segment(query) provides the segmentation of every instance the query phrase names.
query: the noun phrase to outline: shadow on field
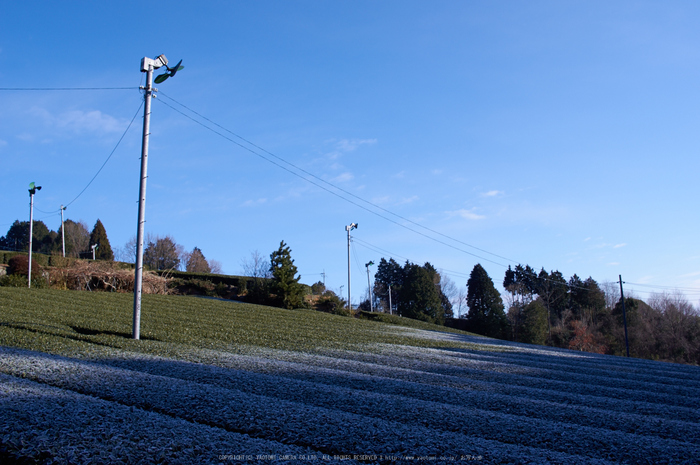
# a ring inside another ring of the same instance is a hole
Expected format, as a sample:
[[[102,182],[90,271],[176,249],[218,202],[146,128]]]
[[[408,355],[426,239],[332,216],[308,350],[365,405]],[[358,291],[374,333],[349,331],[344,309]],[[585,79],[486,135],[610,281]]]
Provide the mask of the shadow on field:
[[[72,334],[65,328],[29,322],[19,322],[15,323],[0,323],[0,326],[23,331],[27,331],[38,334],[69,339],[77,341],[89,342],[94,344],[109,347],[113,345],[95,339],[95,337],[104,336],[131,339],[132,335],[131,333],[103,330],[98,330],[76,326],[67,326],[77,334]],[[156,338],[146,336],[141,336],[141,339],[163,342]]]

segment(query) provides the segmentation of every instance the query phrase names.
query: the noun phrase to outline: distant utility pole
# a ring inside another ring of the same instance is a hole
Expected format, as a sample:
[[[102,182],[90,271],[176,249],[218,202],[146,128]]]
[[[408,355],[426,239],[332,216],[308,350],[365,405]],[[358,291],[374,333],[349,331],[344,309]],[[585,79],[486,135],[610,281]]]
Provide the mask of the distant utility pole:
[[[30,213],[29,236],[28,266],[28,288],[31,288],[32,262],[32,254],[33,222],[33,202],[34,196],[37,190],[41,190],[41,186],[35,186],[35,182],[31,182],[29,186],[30,206]]]
[[[391,285],[389,284],[388,283],[389,301],[389,313],[392,314],[393,314],[392,304],[391,291]]]
[[[61,219],[62,227],[61,225],[62,239],[62,254],[65,259],[65,241],[64,220],[64,212],[67,207],[66,207],[62,205],[60,206],[61,214]]]
[[[138,220],[137,229],[137,244],[135,270],[134,297],[133,339],[140,340],[140,318],[143,272],[143,260],[145,212],[148,149],[150,129],[151,100],[153,91],[158,89],[152,88],[154,70],[165,66],[167,70],[166,74],[159,75],[154,82],[160,83],[172,76],[182,68],[179,63],[172,68],[167,67],[168,61],[164,54],[152,59],[145,57],[141,59],[141,72],[146,72],[146,86],[142,88],[144,92],[144,114],[140,179]]]
[[[345,227],[347,234],[348,263],[348,308],[351,312],[352,309],[351,298],[351,269],[350,252],[350,248],[351,238],[350,231],[356,229],[359,225],[356,223],[352,223]]]
[[[625,302],[623,290],[623,282],[620,274],[619,277],[619,282],[620,286],[621,296],[623,315],[623,319],[625,335],[626,351],[626,357],[630,357],[629,349],[628,336],[626,317]]]
[[[367,270],[368,283],[369,295],[370,307],[370,311],[373,312],[372,291],[370,281],[369,266],[374,265],[373,261],[370,261],[365,265]]]

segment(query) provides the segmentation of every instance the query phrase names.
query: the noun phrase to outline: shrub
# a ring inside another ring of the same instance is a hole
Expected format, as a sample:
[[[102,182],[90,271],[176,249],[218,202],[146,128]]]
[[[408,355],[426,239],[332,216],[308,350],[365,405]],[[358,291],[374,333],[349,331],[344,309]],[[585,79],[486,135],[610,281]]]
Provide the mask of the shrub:
[[[345,308],[346,302],[345,300],[339,297],[331,291],[326,291],[318,300],[315,306],[316,310],[322,311],[328,313],[345,316],[351,316],[352,314],[349,310]]]
[[[27,255],[16,255],[9,260],[8,264],[8,268],[7,272],[11,275],[22,275],[26,277],[28,273],[29,269],[29,260]],[[42,276],[41,272],[41,268],[39,264],[32,258],[32,279],[38,279]]]
[[[4,276],[0,277],[0,286],[11,287],[27,287],[28,285],[27,277],[23,275],[17,274],[11,274]]]

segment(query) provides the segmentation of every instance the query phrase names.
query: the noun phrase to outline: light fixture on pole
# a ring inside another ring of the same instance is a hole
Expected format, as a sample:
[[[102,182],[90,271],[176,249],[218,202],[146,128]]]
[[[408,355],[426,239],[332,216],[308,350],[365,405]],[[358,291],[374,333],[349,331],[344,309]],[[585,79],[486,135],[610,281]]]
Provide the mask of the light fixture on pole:
[[[370,307],[370,311],[373,312],[372,291],[370,281],[369,266],[370,266],[374,265],[374,261],[370,261],[365,265],[367,270],[368,283],[369,295]]]
[[[351,312],[352,309],[351,298],[351,278],[350,255],[350,246],[351,240],[350,231],[356,229],[359,225],[356,223],[352,223],[345,227],[347,234],[348,258],[348,308]]]
[[[41,186],[36,186],[34,182],[29,183],[30,209],[29,236],[28,264],[28,288],[31,288],[32,261],[32,249],[33,227],[33,202],[34,196],[37,190],[41,190]]]
[[[167,67],[168,61],[164,54],[152,59],[145,57],[141,60],[141,72],[146,72],[146,86],[142,88],[144,92],[144,115],[140,179],[136,258],[135,269],[134,298],[133,339],[140,339],[140,318],[143,272],[143,262],[146,186],[147,173],[148,145],[150,133],[150,118],[152,93],[157,90],[152,88],[154,70],[166,66],[167,72],[157,77],[155,82],[160,83],[175,75],[175,73],[183,68],[180,64],[182,60],[173,68]]]
[[[68,208],[62,205],[60,206],[61,214],[61,220],[62,246],[62,254],[65,259],[65,240],[64,219],[64,211]]]
[[[100,247],[99,246],[99,244],[93,244],[91,247],[92,253],[92,257],[93,261],[96,260],[96,248]]]

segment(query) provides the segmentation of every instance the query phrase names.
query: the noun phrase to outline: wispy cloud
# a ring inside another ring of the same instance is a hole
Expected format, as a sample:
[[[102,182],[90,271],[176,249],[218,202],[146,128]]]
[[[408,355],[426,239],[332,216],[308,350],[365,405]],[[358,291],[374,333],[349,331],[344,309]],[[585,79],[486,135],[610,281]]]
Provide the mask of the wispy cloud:
[[[252,207],[259,206],[266,203],[268,199],[264,198],[260,198],[256,200],[248,200],[243,203],[242,206],[247,207]]]
[[[341,139],[336,145],[337,149],[343,152],[350,152],[355,150],[362,145],[372,145],[376,143],[378,139]]]
[[[334,142],[334,149],[325,155],[332,160],[338,159],[343,155],[354,151],[363,145],[372,145],[376,143],[378,139],[343,139],[339,140],[332,140],[327,142]]]
[[[420,196],[415,195],[408,197],[406,197],[402,198],[401,200],[396,203],[396,205],[403,205],[415,202],[416,201],[420,198],[418,197]]]
[[[474,212],[474,209],[470,210],[464,209],[457,210],[445,212],[451,217],[458,216],[465,219],[470,220],[480,220],[485,218],[485,215],[480,215]]]
[[[621,244],[617,244],[612,247],[614,248],[619,248],[624,247],[628,244],[624,243],[619,243]]]
[[[481,197],[495,197],[504,195],[504,192],[499,190],[493,190],[480,194]]]
[[[606,265],[608,266],[617,266],[621,264],[618,262],[611,262]]]
[[[97,110],[87,111],[73,110],[54,115],[46,109],[34,107],[29,110],[30,114],[43,120],[45,124],[51,127],[63,130],[67,130],[77,134],[89,132],[94,133],[111,133],[123,131],[127,123],[126,120],[121,120]]]
[[[354,179],[354,175],[350,172],[346,172],[339,175],[332,179],[333,182],[348,182],[353,180]]]

